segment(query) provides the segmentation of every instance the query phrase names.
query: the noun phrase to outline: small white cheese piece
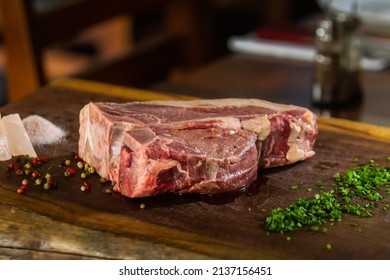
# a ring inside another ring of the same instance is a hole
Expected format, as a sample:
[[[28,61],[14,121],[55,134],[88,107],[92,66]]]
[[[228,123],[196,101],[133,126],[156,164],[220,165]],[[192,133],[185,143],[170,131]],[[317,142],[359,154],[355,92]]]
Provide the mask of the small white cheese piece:
[[[9,114],[11,115],[4,116],[1,120],[2,124],[1,124],[4,129],[6,133],[11,153],[13,156],[24,155],[28,155],[31,157],[38,157],[34,149],[27,133],[20,117],[19,114]]]
[[[0,118],[0,160],[3,161],[8,160],[12,158],[12,155],[10,150],[6,133],[5,129],[3,127],[3,123],[1,119]],[[1,115],[0,117],[1,118]]]

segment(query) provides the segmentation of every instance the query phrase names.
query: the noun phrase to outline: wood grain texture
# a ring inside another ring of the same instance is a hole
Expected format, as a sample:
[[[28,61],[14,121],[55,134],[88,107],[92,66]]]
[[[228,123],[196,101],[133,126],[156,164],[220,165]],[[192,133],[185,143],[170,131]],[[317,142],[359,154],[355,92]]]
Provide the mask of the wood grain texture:
[[[319,125],[323,128],[329,130],[333,130],[338,131],[342,130],[344,133],[348,133],[354,135],[359,135],[360,137],[364,137],[369,139],[373,139],[373,138],[377,141],[383,141],[389,143],[390,141],[390,128],[369,124],[348,120],[344,119],[328,118],[319,118]]]
[[[98,82],[82,80],[83,79],[59,79],[51,83],[51,87],[57,87],[66,89],[71,90],[82,91],[98,95],[102,95],[108,98],[119,98],[136,101],[155,100],[168,100],[177,99],[188,100],[195,99],[194,97],[176,94],[164,93],[160,93],[152,91],[142,89],[125,87]]]
[[[30,188],[24,195],[16,194],[21,179],[13,175],[9,178],[0,175],[0,258],[7,259],[390,259],[390,211],[381,211],[383,206],[390,203],[389,199],[380,202],[372,218],[358,218],[346,215],[341,222],[326,226],[330,230],[326,233],[305,230],[288,234],[268,233],[265,229],[265,218],[274,207],[286,207],[297,198],[311,196],[317,191],[316,182],[321,179],[327,189],[332,188],[332,175],[354,166],[352,159],[358,157],[361,163],[374,159],[382,165],[390,164],[386,159],[390,154],[388,129],[358,123],[332,119],[320,119],[320,131],[316,145],[316,157],[290,166],[259,171],[258,180],[245,191],[215,196],[185,195],[167,195],[138,199],[129,199],[115,193],[107,194],[97,175],[91,179],[92,189],[87,193],[79,191],[82,180],[78,177],[64,178],[59,162],[77,150],[78,130],[78,113],[82,106],[90,101],[125,101],[123,97],[141,99],[150,97],[181,98],[176,96],[167,96],[153,93],[140,95],[139,90],[112,88],[107,85],[76,81],[63,81],[58,84],[41,89],[35,94],[1,109],[1,114],[18,113],[23,117],[33,114],[39,114],[65,129],[68,133],[66,140],[56,145],[37,147],[37,153],[42,156],[49,156],[50,160],[44,168],[48,168],[58,182],[58,188],[47,191],[37,186]],[[324,247],[329,242],[333,248],[330,252]],[[0,169],[6,170],[7,163],[2,161]],[[299,184],[298,190],[290,190],[293,184]],[[292,241],[286,241],[286,236],[290,236]],[[144,209],[139,208],[141,204],[145,205]]]

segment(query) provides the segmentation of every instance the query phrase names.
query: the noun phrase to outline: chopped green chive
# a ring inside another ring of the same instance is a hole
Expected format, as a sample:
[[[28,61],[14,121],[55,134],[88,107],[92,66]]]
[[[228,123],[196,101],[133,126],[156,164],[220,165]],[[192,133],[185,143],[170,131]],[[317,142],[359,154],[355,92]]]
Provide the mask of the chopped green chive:
[[[277,208],[272,210],[270,215],[266,219],[266,226],[267,230],[281,233],[296,230],[308,225],[313,230],[318,231],[321,225],[327,222],[340,221],[344,213],[365,217],[371,217],[373,214],[372,209],[376,206],[375,202],[385,199],[381,192],[387,191],[387,195],[390,196],[390,187],[382,188],[390,185],[390,166],[384,168],[379,166],[374,160],[370,160],[368,164],[357,166],[348,170],[343,174],[335,173],[333,177],[335,182],[335,188],[326,192],[322,191],[316,194],[311,198],[301,198],[286,208]],[[294,190],[299,188],[298,184],[289,187]],[[323,183],[317,180],[317,186],[323,187]],[[327,228],[323,228],[322,231],[327,233]],[[312,191],[312,188],[308,188],[307,191]],[[388,210],[384,206],[383,211]],[[363,202],[358,204],[356,201]]]
[[[313,198],[302,198],[285,209],[279,208],[274,209],[266,219],[266,228],[271,231],[284,232],[297,230],[303,226],[307,226],[316,225],[324,223],[328,220],[332,221],[337,220],[341,220],[342,213],[341,206],[337,200],[333,190],[328,192],[323,192],[319,194],[315,194]]]
[[[312,227],[311,225],[311,230],[316,231],[317,231],[321,228],[317,225],[313,225]]]

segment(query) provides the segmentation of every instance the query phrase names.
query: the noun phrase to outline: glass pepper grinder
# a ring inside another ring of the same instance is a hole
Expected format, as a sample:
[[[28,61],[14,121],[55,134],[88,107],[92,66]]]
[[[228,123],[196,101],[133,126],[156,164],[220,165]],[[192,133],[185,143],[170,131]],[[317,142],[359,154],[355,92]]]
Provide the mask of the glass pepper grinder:
[[[312,92],[312,101],[315,106],[328,108],[345,107],[359,104],[362,99],[362,94],[360,76],[360,62],[362,49],[361,38],[361,24],[359,19],[355,13],[338,12],[327,10],[324,17],[318,20],[316,30],[315,44],[317,52],[315,59],[315,74]]]

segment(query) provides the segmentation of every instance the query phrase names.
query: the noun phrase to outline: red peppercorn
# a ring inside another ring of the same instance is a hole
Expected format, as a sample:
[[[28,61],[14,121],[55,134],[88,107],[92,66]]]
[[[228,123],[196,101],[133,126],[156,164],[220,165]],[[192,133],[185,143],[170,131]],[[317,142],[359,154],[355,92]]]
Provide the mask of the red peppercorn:
[[[31,175],[33,178],[37,178],[39,175],[40,174],[36,171],[33,171]]]
[[[80,191],[89,191],[91,187],[91,184],[85,181],[84,182],[80,189],[82,190]]]
[[[54,184],[54,180],[50,179],[48,181],[47,179],[47,183],[50,185],[53,185]]]
[[[14,162],[10,162],[8,166],[8,170],[12,170],[16,167],[15,166]]]
[[[67,167],[66,170],[70,175],[76,174],[74,173],[76,172],[74,168],[70,167]]]
[[[19,169],[18,168],[15,172],[18,176],[19,174],[19,176],[24,174],[23,170]]]
[[[39,163],[38,159],[34,158],[32,161],[33,166],[34,165],[37,165]]]
[[[20,194],[25,192],[27,189],[27,185],[22,185],[18,188],[17,193],[19,193]]]

